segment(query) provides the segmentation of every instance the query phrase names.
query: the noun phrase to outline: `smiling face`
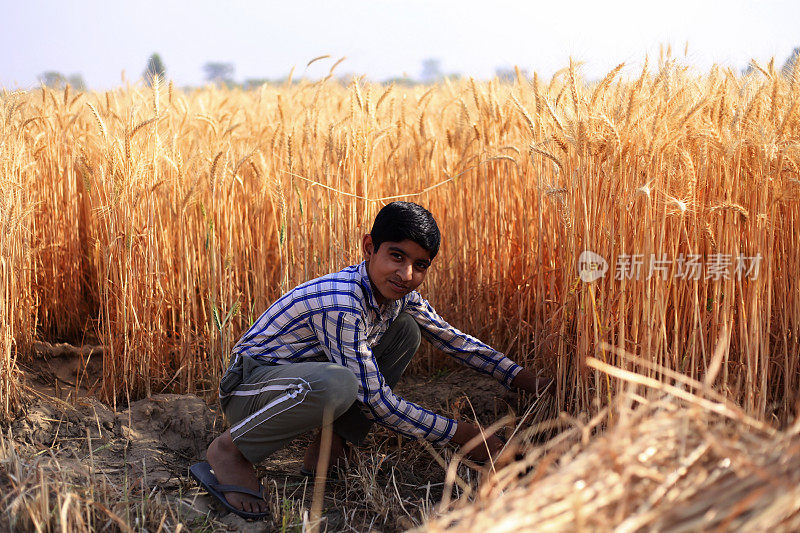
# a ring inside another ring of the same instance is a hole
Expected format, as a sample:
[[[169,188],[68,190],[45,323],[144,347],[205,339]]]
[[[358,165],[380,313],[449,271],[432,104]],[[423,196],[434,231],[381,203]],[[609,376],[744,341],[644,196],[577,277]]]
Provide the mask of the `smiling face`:
[[[375,251],[371,236],[368,234],[363,237],[363,247],[364,257],[367,263],[367,271],[375,297],[379,305],[383,305],[387,300],[398,300],[418,287],[424,279],[431,262],[430,253],[414,241],[408,240],[397,242],[384,242]]]

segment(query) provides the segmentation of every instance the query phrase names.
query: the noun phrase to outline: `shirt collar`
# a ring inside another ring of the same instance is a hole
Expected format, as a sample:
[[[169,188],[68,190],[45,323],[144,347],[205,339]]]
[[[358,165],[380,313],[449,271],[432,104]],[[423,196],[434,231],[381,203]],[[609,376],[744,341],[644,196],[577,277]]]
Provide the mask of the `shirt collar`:
[[[366,265],[366,261],[362,261],[358,270],[360,277],[360,282],[366,296],[367,304],[379,312],[380,308],[375,297],[367,271]]]

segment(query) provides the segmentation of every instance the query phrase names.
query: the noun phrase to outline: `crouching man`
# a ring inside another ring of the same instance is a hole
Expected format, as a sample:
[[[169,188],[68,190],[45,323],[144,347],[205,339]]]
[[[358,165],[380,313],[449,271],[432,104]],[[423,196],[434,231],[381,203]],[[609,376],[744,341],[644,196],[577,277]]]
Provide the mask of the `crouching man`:
[[[191,475],[230,510],[249,519],[267,515],[267,502],[253,466],[304,433],[320,427],[324,420],[333,420],[330,465],[343,456],[349,445],[360,445],[375,422],[412,438],[420,437],[436,444],[451,442],[462,446],[481,433],[476,425],[437,414],[398,397],[392,390],[418,348],[422,337],[466,366],[494,377],[504,385],[538,394],[548,384],[487,345],[447,324],[417,291],[439,250],[440,232],[432,214],[416,203],[392,202],[379,211],[370,233],[362,238],[364,262],[304,283],[287,293],[268,308],[234,346],[231,365],[219,384],[222,409],[232,427],[213,441],[207,452],[208,462],[191,466]],[[484,444],[469,451],[466,457],[483,462],[504,446],[497,436],[487,436]],[[319,457],[319,435],[307,451],[301,471],[312,476]]]

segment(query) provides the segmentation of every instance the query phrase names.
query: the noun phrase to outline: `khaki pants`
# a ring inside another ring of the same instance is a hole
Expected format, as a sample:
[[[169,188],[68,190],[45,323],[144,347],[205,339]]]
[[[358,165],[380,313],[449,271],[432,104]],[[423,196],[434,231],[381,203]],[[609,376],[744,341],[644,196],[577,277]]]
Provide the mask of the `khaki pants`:
[[[322,425],[326,411],[330,411],[334,424],[333,431],[348,441],[358,445],[366,436],[373,423],[362,411],[362,404],[356,400],[359,384],[354,374],[344,366],[329,362],[322,355],[315,361],[277,365],[261,362],[248,356],[239,356],[237,363],[227,371],[220,384],[221,406],[231,426],[231,435],[236,446],[249,461],[256,463],[285,446],[295,437]],[[410,315],[401,312],[373,350],[380,370],[389,386],[394,387],[419,346],[421,338],[419,327]]]

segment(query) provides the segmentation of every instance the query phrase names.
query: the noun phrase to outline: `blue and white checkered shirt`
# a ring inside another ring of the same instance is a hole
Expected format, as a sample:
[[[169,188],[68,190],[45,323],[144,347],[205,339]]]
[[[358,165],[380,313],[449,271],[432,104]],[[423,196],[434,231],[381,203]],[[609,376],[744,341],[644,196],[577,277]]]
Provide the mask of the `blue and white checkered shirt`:
[[[358,398],[367,408],[364,413],[379,423],[408,436],[419,437],[435,442],[447,442],[457,430],[455,421],[432,412],[396,396],[385,382],[371,351],[401,311],[410,314],[418,324],[424,338],[462,363],[494,377],[508,387],[521,368],[501,353],[447,324],[415,290],[398,300],[388,301],[381,310],[375,299],[364,262],[336,272],[304,283],[284,295],[267,309],[234,346],[233,352],[275,364],[282,364],[306,361],[323,352],[331,361],[348,367],[359,380]]]

